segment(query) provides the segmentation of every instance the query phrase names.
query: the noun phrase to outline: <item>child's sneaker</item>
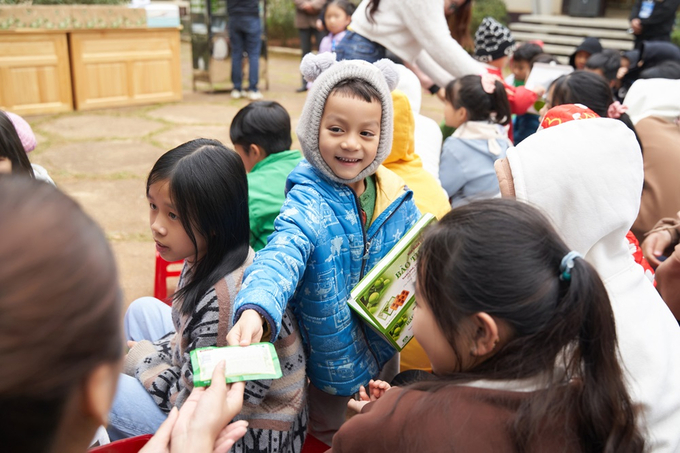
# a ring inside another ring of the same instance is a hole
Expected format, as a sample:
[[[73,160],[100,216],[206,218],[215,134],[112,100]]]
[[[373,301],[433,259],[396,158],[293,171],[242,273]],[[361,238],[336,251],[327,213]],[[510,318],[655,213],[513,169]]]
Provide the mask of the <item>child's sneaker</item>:
[[[243,97],[244,95],[242,91],[241,90],[233,89],[231,92],[231,97],[234,99],[239,99]]]
[[[263,99],[263,95],[258,91],[248,91],[247,95],[250,100],[253,101],[259,100]]]

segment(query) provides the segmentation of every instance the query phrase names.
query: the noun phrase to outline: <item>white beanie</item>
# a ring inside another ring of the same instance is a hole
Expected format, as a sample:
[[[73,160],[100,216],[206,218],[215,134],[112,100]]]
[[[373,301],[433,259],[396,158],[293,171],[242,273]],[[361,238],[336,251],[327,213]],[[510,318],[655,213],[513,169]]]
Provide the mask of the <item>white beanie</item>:
[[[393,111],[391,93],[398,83],[398,73],[395,65],[390,60],[382,59],[373,64],[359,60],[347,60],[336,62],[334,53],[323,53],[318,55],[308,54],[301,61],[300,69],[306,80],[314,83],[307,97],[297,128],[297,135],[304,155],[308,162],[332,181],[343,184],[350,184],[361,180],[373,174],[390,153],[392,145],[393,123]],[[321,119],[328,96],[339,83],[351,77],[364,80],[379,92],[382,106],[381,128],[376,158],[354,178],[350,180],[339,178],[324,161],[319,150],[319,135]]]

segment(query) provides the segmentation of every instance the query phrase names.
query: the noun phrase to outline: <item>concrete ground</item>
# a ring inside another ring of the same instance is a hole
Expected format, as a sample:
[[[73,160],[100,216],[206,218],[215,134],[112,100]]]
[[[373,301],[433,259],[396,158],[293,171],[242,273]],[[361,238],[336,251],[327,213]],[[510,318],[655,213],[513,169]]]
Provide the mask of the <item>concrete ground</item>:
[[[155,251],[148,223],[148,206],[145,195],[145,178],[158,157],[168,150],[189,140],[202,137],[217,139],[231,147],[228,130],[231,119],[248,101],[234,100],[226,93],[210,94],[191,92],[191,51],[189,43],[182,43],[183,100],[176,103],[42,116],[26,117],[36,134],[38,146],[29,156],[31,161],[45,167],[59,188],[77,200],[83,207],[103,228],[116,256],[126,304],[139,297],[153,294],[154,261]],[[293,55],[269,53],[269,90],[264,93],[265,99],[278,101],[289,111],[295,130],[305,99],[305,94],[294,93],[300,82],[298,69],[299,58]],[[421,113],[439,121],[443,116],[443,104],[429,95],[424,97]],[[298,146],[294,136],[294,147]]]

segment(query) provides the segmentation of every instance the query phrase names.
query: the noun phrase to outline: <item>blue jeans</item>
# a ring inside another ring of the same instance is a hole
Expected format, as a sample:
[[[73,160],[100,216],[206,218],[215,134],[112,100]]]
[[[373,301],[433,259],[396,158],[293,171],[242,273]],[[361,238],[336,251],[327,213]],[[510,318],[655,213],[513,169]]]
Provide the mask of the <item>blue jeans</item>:
[[[541,116],[529,113],[516,116],[513,126],[513,140],[515,145],[519,144],[519,143],[536,132],[540,124],[540,117]]]
[[[124,374],[120,374],[116,393],[109,416],[109,423],[107,430],[111,441],[147,434],[154,434],[168,416],[160,409],[146,389],[136,378]]]
[[[158,406],[146,389],[136,377],[120,374],[117,389],[109,416],[108,434],[112,441],[145,434],[154,434],[167,416]],[[129,307],[125,314],[124,325],[125,334],[127,340],[139,341],[144,340],[155,341],[170,332],[174,331],[170,307],[155,298],[149,297],[144,297],[134,301]]]
[[[336,57],[338,61],[343,60],[362,60],[373,63],[385,57],[386,51],[384,46],[369,40],[358,34],[349,30],[344,37],[336,47]]]
[[[170,306],[155,298],[151,297],[142,297],[132,302],[125,313],[124,322],[124,329],[126,340],[139,341],[144,340],[155,341],[169,333],[175,330],[172,318],[171,310]]]
[[[249,62],[249,91],[257,91],[257,86],[259,79],[259,62],[261,46],[261,24],[259,16],[235,16],[228,19],[228,30],[232,51],[232,71],[231,75],[234,89],[241,90],[243,76],[242,69],[243,52],[247,53]]]

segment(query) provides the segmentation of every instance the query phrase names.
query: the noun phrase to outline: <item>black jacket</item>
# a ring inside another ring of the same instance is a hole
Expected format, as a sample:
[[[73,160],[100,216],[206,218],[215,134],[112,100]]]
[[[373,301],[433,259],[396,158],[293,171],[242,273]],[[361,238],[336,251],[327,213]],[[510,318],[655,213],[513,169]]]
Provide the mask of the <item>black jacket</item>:
[[[227,0],[227,12],[230,17],[239,16],[259,16],[259,4],[258,0]]]
[[[650,38],[663,37],[668,40],[672,30],[678,8],[680,5],[680,0],[654,0],[654,7],[650,16],[645,19],[640,18],[642,29],[641,34],[635,36],[641,40],[646,40]],[[630,15],[629,19],[632,20],[639,17],[640,11],[644,0],[636,0]]]

